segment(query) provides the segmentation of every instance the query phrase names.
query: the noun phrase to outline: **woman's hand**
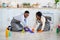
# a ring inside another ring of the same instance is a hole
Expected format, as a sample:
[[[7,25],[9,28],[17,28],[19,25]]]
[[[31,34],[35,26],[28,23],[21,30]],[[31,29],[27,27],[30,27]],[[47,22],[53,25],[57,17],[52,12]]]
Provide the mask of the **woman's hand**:
[[[43,32],[43,30],[39,30],[36,32]]]

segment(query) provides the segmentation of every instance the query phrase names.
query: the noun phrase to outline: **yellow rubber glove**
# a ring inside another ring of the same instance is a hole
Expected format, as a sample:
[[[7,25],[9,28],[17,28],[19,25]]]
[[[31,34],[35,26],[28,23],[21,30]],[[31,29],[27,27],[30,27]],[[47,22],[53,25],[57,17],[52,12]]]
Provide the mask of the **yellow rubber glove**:
[[[39,30],[36,32],[43,32],[43,30]]]
[[[23,33],[26,31],[23,29],[22,32]]]

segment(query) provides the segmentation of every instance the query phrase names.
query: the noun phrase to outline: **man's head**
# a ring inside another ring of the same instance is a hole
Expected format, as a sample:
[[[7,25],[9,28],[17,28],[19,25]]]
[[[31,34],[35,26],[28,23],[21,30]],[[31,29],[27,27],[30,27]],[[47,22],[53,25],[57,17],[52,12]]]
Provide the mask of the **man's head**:
[[[36,14],[37,21],[38,20],[40,20],[42,15],[42,13],[38,11]]]
[[[29,11],[25,11],[24,14],[24,16],[26,19],[29,15]]]

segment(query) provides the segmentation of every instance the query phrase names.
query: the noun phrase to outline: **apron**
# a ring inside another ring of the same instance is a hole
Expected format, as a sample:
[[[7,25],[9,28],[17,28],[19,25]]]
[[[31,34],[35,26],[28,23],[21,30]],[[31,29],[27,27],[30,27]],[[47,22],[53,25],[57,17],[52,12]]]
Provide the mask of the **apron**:
[[[23,26],[19,23],[21,22],[13,18],[11,22],[12,31],[18,31],[23,29]]]
[[[50,22],[46,21],[45,24],[44,30],[42,31],[49,31],[50,29]],[[37,31],[42,29],[42,22],[40,21],[38,21],[40,24],[37,29]]]

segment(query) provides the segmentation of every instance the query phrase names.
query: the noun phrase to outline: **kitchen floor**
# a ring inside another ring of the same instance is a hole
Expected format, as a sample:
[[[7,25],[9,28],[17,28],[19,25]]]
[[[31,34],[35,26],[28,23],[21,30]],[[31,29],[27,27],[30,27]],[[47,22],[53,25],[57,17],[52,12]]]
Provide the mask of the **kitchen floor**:
[[[26,32],[25,33],[19,32],[11,32],[11,36],[7,39],[6,39],[5,35],[5,31],[0,31],[0,40],[56,40],[60,40],[60,32],[58,35],[55,31],[54,29],[53,31],[49,31],[38,33],[34,32],[36,33],[32,33]]]

